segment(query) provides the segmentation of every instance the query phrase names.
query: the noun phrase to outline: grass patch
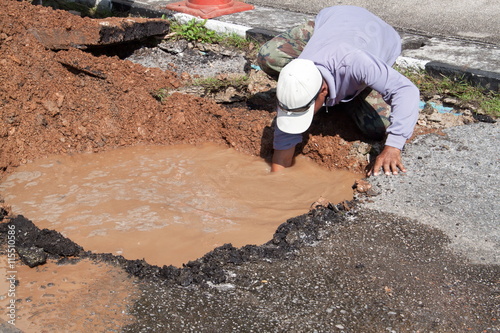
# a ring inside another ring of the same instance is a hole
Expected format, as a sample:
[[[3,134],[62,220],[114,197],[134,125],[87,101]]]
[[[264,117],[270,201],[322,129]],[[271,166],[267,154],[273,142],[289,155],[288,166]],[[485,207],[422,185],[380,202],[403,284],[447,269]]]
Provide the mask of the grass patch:
[[[420,90],[423,96],[430,96],[439,95],[445,97],[452,97],[458,100],[462,106],[471,105],[477,108],[476,112],[483,113],[496,118],[500,117],[500,93],[486,90],[482,88],[474,86],[466,81],[464,78],[450,78],[443,75],[439,77],[432,76],[423,70],[413,70],[396,67],[397,70],[411,80]]]
[[[184,39],[188,41],[194,42],[209,43],[218,43],[222,38],[222,36],[216,33],[216,32],[205,27],[207,20],[199,21],[194,18],[185,24],[181,24],[175,21],[171,23],[170,28],[173,37],[179,39]]]
[[[248,86],[249,78],[245,74],[240,76],[228,77],[225,76],[220,78],[213,77],[196,79],[192,83],[193,86],[198,86],[203,88],[206,94],[215,93],[222,90],[226,89],[229,87],[233,87],[238,90],[243,89]]]
[[[152,92],[151,91],[151,95],[157,100],[161,102],[165,101],[170,95],[170,93],[169,89],[165,88],[161,88],[157,90]]]
[[[194,18],[183,25],[175,21],[170,24],[170,36],[177,39],[184,39],[191,42],[197,42],[211,44],[220,44],[220,45],[246,51],[256,49],[256,42],[241,36],[235,33],[220,34],[212,30],[208,29],[205,25],[208,20],[198,20]]]
[[[222,45],[239,49],[244,50],[245,50],[251,47],[254,47],[255,43],[255,42],[241,36],[235,33],[229,33],[231,34],[226,34],[222,35],[223,39],[218,42]]]

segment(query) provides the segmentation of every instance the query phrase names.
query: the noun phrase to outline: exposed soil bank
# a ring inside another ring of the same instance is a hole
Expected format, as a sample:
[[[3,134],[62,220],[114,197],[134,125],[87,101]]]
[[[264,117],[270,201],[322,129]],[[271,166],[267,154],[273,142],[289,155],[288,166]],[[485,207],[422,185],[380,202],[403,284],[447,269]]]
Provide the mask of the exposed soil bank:
[[[4,172],[31,159],[52,154],[88,151],[95,152],[116,147],[140,143],[157,144],[191,143],[210,142],[233,147],[242,152],[268,158],[272,149],[272,123],[274,115],[266,110],[250,110],[246,108],[224,108],[211,100],[175,92],[161,103],[153,94],[161,89],[174,90],[182,85],[186,78],[174,73],[153,68],[148,68],[114,57],[96,56],[75,48],[57,51],[47,50],[32,33],[38,29],[49,30],[52,26],[56,31],[64,21],[65,29],[81,31],[84,35],[87,29],[96,30],[87,20],[63,11],[57,11],[23,2],[5,1],[0,11],[0,53],[1,57],[0,88],[0,118],[2,122],[0,129],[0,170]],[[315,135],[305,146],[304,152],[323,165],[331,167],[359,169],[364,167],[350,152],[351,145],[339,136],[341,126],[336,126],[330,136]]]

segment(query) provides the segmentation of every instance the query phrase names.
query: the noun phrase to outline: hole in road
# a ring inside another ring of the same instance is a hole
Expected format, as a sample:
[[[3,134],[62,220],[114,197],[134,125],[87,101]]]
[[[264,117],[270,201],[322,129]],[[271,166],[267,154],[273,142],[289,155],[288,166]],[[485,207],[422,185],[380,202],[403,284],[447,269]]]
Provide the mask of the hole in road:
[[[302,157],[298,158],[294,167],[277,174],[270,173],[268,164],[262,159],[212,144],[204,144],[197,146],[187,145],[165,146],[138,146],[122,148],[101,153],[54,156],[21,166],[0,185],[0,194],[12,205],[13,211],[35,221],[39,227],[57,230],[89,251],[122,255],[128,259],[146,259],[149,263],[159,265],[172,264],[177,266],[200,257],[217,246],[230,243],[237,247],[249,244],[261,244],[270,240],[278,225],[287,219],[307,212],[311,203],[323,196],[333,203],[352,199],[352,185],[357,175],[344,171],[329,171]]]

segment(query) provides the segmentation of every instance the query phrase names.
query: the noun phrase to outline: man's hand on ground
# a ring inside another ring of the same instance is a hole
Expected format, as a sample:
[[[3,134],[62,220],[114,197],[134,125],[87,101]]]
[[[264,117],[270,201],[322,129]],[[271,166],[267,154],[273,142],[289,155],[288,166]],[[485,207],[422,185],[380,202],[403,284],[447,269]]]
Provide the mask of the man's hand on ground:
[[[394,174],[394,175],[398,174],[398,170],[402,170],[400,171],[405,172],[407,171],[402,163],[401,157],[401,153],[400,149],[393,147],[389,146],[385,146],[383,150],[377,157],[371,169],[367,172],[367,176],[373,175],[378,177],[381,167],[386,175]]]

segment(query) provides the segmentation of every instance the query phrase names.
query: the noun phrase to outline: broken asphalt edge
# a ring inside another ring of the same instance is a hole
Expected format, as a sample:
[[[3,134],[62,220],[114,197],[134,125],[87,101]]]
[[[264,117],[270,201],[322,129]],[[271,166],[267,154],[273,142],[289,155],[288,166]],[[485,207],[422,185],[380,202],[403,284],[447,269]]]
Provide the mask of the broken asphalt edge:
[[[324,238],[329,232],[333,232],[331,226],[345,223],[348,216],[356,215],[356,202],[345,201],[335,205],[329,203],[325,206],[319,205],[306,213],[289,219],[278,227],[270,240],[262,245],[246,245],[240,248],[236,248],[229,243],[219,246],[198,259],[192,260],[179,267],[168,265],[159,266],[150,264],[144,259],[127,259],[122,256],[109,253],[95,253],[85,250],[79,245],[55,230],[41,229],[30,220],[21,215],[9,217],[0,215],[0,227],[0,243],[7,244],[7,236],[10,230],[15,230],[16,241],[14,246],[22,262],[32,268],[46,263],[47,259],[57,260],[57,265],[75,263],[83,259],[89,259],[96,262],[103,262],[120,267],[129,274],[138,278],[167,282],[186,287],[190,285],[201,285],[205,286],[210,283],[216,285],[226,282],[228,276],[227,271],[229,267],[257,260],[271,261],[276,260],[284,260],[295,257],[297,249],[309,246]],[[7,250],[2,247],[0,253]]]
[[[497,72],[468,67],[439,61],[414,58],[404,56],[400,56],[396,61],[397,65],[403,68],[424,70],[431,75],[436,76],[445,76],[454,79],[464,80],[475,86],[481,87],[487,90],[498,92],[500,91],[500,73]],[[186,23],[194,18],[203,21],[202,19],[188,14],[174,12],[165,8],[161,3],[149,0],[144,2],[121,0],[112,0],[113,6],[129,10],[130,14],[135,15],[139,15],[143,17],[158,18],[162,17],[182,23]],[[260,43],[263,43],[271,39],[281,32],[260,27],[245,25],[243,21],[242,24],[237,24],[225,22],[217,17],[206,21],[205,27],[220,33],[234,33],[244,37],[253,39]],[[399,31],[403,40],[403,50],[415,48],[410,39],[422,37],[416,33]],[[473,44],[480,49],[480,44]],[[255,6],[256,10],[260,6]],[[290,12],[291,16],[295,13]]]

